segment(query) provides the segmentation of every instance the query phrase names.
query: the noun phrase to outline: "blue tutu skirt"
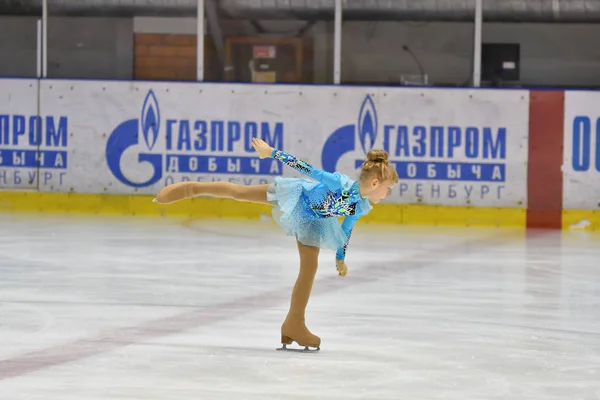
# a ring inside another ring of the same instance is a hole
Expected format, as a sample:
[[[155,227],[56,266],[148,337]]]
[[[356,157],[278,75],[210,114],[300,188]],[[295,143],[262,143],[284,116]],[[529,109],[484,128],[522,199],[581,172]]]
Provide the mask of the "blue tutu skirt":
[[[322,192],[317,186],[322,184],[318,182],[299,178],[290,178],[276,177],[274,182],[269,187],[267,191],[267,199],[273,203],[272,215],[275,221],[288,236],[292,236],[305,245],[336,250],[348,240],[337,219],[333,217],[323,218],[316,215],[310,207],[308,198],[312,192]]]

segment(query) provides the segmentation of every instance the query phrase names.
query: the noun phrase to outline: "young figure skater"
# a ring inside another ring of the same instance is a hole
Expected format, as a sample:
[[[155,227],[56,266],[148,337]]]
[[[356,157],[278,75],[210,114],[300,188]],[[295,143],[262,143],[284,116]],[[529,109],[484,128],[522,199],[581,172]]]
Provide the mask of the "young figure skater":
[[[328,248],[336,250],[336,267],[340,276],[345,276],[347,272],[345,257],[349,240],[356,221],[371,210],[371,202],[376,204],[389,195],[392,186],[399,181],[396,169],[389,165],[387,152],[383,150],[371,150],[362,166],[359,179],[355,182],[344,174],[325,172],[280,150],[271,147],[261,139],[254,138],[252,144],[261,159],[271,157],[316,180],[310,181],[305,179],[276,177],[273,184],[257,185],[243,185],[226,182],[183,182],[170,185],[161,190],[154,201],[163,205],[202,195],[226,198],[269,205],[273,206],[272,216],[286,234],[296,237],[300,260],[300,270],[292,294],[289,312],[281,328],[282,350],[289,350],[285,347],[294,341],[309,351],[309,346],[319,350],[321,339],[309,331],[305,325],[305,313],[318,265],[319,248]],[[336,218],[344,216],[344,220],[341,225]]]

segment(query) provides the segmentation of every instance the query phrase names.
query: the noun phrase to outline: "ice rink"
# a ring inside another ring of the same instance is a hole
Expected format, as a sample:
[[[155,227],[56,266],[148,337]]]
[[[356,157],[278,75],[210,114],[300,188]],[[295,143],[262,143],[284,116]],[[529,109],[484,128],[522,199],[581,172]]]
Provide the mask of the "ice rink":
[[[348,277],[337,277],[333,250],[321,251],[319,271],[307,312],[307,327],[322,338],[321,352],[310,354],[278,352],[281,328],[298,268],[295,240],[284,236],[269,219],[251,222],[98,216],[0,214],[0,400],[38,400],[331,399],[450,399],[457,400],[526,399],[555,400],[600,399],[600,233],[577,231],[554,232],[467,228],[382,226],[357,223],[348,251]]]

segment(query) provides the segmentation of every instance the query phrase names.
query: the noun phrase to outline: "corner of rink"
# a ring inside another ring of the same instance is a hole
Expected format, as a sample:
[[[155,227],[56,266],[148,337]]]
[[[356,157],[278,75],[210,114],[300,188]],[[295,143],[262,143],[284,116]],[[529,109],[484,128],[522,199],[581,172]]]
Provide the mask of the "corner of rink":
[[[195,198],[168,205],[162,205],[152,202],[153,196],[139,195],[92,194],[72,193],[48,193],[33,191],[0,191],[0,212],[96,214],[119,215],[204,218],[259,219],[270,218],[271,206],[240,202],[227,199],[203,198]],[[395,204],[377,204],[368,215],[362,218],[362,222],[369,223],[479,227],[525,228],[527,219],[527,210],[523,208],[504,208]]]

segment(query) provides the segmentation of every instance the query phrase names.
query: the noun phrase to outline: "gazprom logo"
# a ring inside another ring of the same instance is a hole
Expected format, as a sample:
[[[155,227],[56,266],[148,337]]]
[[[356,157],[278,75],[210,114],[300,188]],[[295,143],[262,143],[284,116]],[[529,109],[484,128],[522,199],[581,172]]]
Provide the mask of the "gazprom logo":
[[[147,95],[142,108],[141,119],[131,119],[120,124],[109,136],[106,147],[106,158],[108,166],[113,175],[121,182],[129,186],[139,188],[149,186],[159,181],[162,175],[162,155],[143,152],[139,153],[137,158],[139,163],[148,163],[152,168],[152,173],[149,179],[137,182],[125,176],[121,168],[121,161],[125,152],[134,146],[139,146],[139,133],[142,132],[147,150],[152,151],[159,137],[160,117],[159,105],[154,93],[151,89]]]
[[[323,169],[332,172],[336,170],[337,163],[341,157],[345,154],[356,150],[356,137],[358,136],[363,151],[366,155],[374,146],[377,138],[378,126],[377,112],[375,105],[370,95],[366,95],[360,108],[357,123],[340,127],[325,142],[322,154],[322,163]]]
[[[139,188],[150,186],[164,178],[165,185],[172,183],[176,180],[199,180],[216,175],[260,176],[265,175],[277,176],[281,174],[281,163],[276,160],[268,159],[261,160],[252,147],[253,137],[260,137],[273,147],[283,150],[284,122],[272,119],[264,120],[241,120],[234,115],[232,119],[208,118],[216,115],[207,107],[203,107],[204,118],[178,118],[176,114],[193,114],[197,112],[196,107],[183,108],[163,113],[154,90],[149,90],[142,104],[140,117],[120,123],[109,136],[106,146],[106,157],[108,168],[119,181],[127,186]],[[137,157],[137,163],[132,161],[132,157]]]
[[[347,153],[358,151],[357,138],[365,155],[376,146],[387,151],[390,157],[390,162],[398,172],[400,179],[429,180],[505,182],[506,178],[507,130],[505,126],[478,126],[470,123],[470,117],[463,118],[449,117],[448,124],[440,124],[443,113],[434,109],[429,117],[425,111],[416,124],[409,124],[396,118],[390,119],[390,113],[395,113],[396,105],[388,104],[384,109],[387,113],[384,119],[379,116],[371,95],[366,95],[359,109],[357,124],[343,126],[334,131],[324,144],[321,163],[324,169],[330,172],[335,171],[339,160]],[[356,157],[354,164],[355,168],[360,168],[364,161],[364,157]],[[415,120],[415,116],[411,114],[410,119]],[[380,124],[379,119],[385,120]]]

